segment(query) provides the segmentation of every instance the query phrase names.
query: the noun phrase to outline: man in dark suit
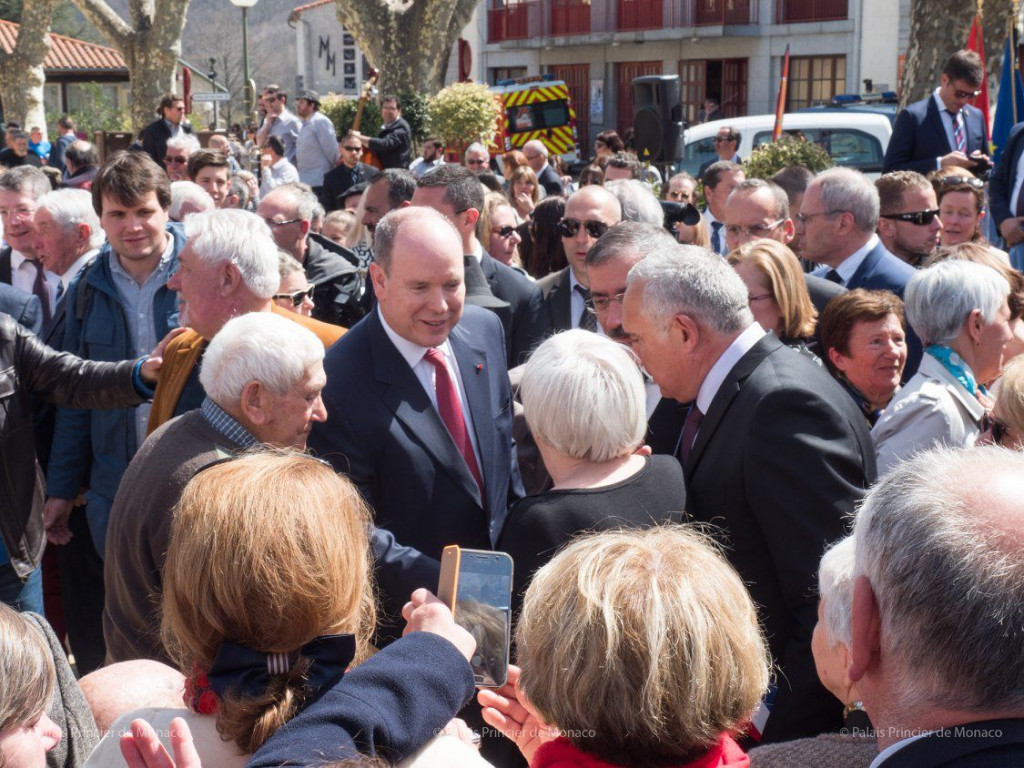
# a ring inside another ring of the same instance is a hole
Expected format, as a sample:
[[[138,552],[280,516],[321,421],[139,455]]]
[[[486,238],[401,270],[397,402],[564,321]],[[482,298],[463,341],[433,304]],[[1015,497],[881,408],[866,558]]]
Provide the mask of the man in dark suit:
[[[876,232],[880,209],[879,194],[874,184],[858,171],[845,168],[832,168],[821,173],[807,186],[797,224],[797,230],[803,240],[803,257],[822,265],[811,274],[844,286],[848,289],[888,290],[902,298],[907,281],[915,274],[915,269],[885,249]],[[908,357],[904,372],[904,382],[916,372],[923,351],[918,336],[907,328]]]
[[[411,126],[401,116],[400,102],[397,96],[385,95],[381,101],[381,112],[383,124],[377,137],[370,137],[354,132],[350,134],[375,153],[385,169],[392,168],[407,169],[410,163],[410,151],[412,140]]]
[[[377,174],[376,170],[361,161],[363,149],[359,139],[350,132],[339,143],[341,154],[341,163],[324,175],[323,187],[320,196],[321,202],[327,212],[344,208],[343,194],[353,185],[372,180]]]
[[[464,306],[462,239],[446,219],[430,208],[410,207],[391,212],[377,225],[375,259],[370,268],[378,307],[330,349],[325,361],[328,383],[323,395],[328,414],[327,422],[315,425],[308,444],[318,454],[352,479],[374,511],[376,527],[373,544],[385,607],[393,616],[415,588],[437,584],[441,551],[448,544],[490,550],[501,531],[509,503],[523,495],[512,437],[512,404],[500,322],[490,311]]]
[[[36,297],[19,290],[8,284],[0,283],[0,312],[9,315],[22,326],[38,335],[43,331],[43,320],[40,302]]]
[[[761,733],[765,742],[818,734],[839,725],[841,705],[819,683],[809,648],[818,610],[814,587],[819,559],[826,546],[844,534],[846,521],[876,474],[874,449],[862,414],[827,372],[764,332],[748,310],[747,289],[729,264],[692,245],[650,254],[631,270],[623,306],[623,325],[636,352],[666,397],[692,403],[680,436],[679,454],[687,483],[687,510],[697,521],[715,526],[726,546],[726,554],[744,580],[760,610],[770,649],[781,671],[765,704],[770,713]]]
[[[587,254],[604,232],[620,223],[622,216],[621,205],[615,195],[600,186],[589,185],[572,194],[567,201],[564,216],[558,226],[568,266],[541,279],[538,284],[543,294],[543,301],[551,333],[582,327],[589,330],[597,330],[597,320],[585,309],[590,293],[585,261]]]
[[[958,166],[972,170],[987,170],[991,165],[988,156],[988,132],[981,111],[967,103],[978,95],[985,73],[980,57],[974,51],[960,50],[949,57],[944,65],[939,86],[929,97],[908,106],[897,117],[884,159],[883,172],[910,170],[925,174],[943,167]]]
[[[993,220],[1009,251],[1012,266],[1019,270],[1024,269],[1024,195],[1020,195],[1024,170],[1021,160],[1024,155],[1024,121],[1013,127],[998,163],[990,176],[989,191],[989,210]]]
[[[785,191],[776,184],[759,179],[748,179],[737,184],[727,199],[724,208],[725,221],[723,229],[728,250],[733,250],[756,239],[769,238],[788,245],[793,239],[795,232],[795,225],[791,217],[788,197]],[[847,291],[840,285],[809,274],[804,274],[803,278],[812,302],[819,315],[833,297]]]
[[[717,157],[705,161],[700,167],[698,173],[698,178],[703,178],[705,172],[713,163],[723,161],[741,165],[742,161],[738,151],[741,135],[735,128],[728,126],[722,126],[718,131],[713,140],[715,150]]]
[[[510,368],[524,362],[531,352],[548,334],[549,329],[543,309],[541,291],[533,281],[490,256],[476,237],[475,230],[484,204],[485,190],[474,173],[464,166],[446,164],[430,171],[417,180],[417,187],[412,199],[412,205],[432,207],[453,223],[463,243],[463,253],[478,263],[492,294],[500,300],[508,303],[510,315],[506,329],[507,363]]]
[[[44,327],[50,322],[60,278],[45,269],[33,247],[34,232],[33,221],[38,199],[53,189],[45,175],[36,168],[24,166],[0,172],[0,222],[3,226],[4,245],[0,248],[0,282],[9,284],[23,292],[35,295],[40,303]]]
[[[870,715],[881,753],[873,764],[884,768],[1024,766],[1024,656],[1021,652],[1024,617],[1024,534],[1024,509],[1019,502],[1024,490],[1024,456],[995,447],[975,448],[921,452],[886,475],[868,495],[856,518],[854,575],[849,672]]]
[[[549,152],[547,147],[542,141],[535,139],[525,143],[522,149],[524,156],[537,177],[538,182],[548,196],[560,196],[565,194],[565,189],[556,171],[548,162]]]
[[[934,187],[927,178],[914,171],[895,171],[884,175],[874,182],[880,199],[880,212],[878,224],[878,235],[884,247],[894,255],[913,267],[919,267],[939,243],[942,224],[938,216],[939,208]]]
[[[160,167],[164,168],[164,159],[168,139],[177,136],[181,133],[192,134],[194,129],[184,120],[185,112],[184,102],[182,97],[169,93],[163,96],[157,109],[157,119],[146,126],[142,132],[142,149],[149,154]]]

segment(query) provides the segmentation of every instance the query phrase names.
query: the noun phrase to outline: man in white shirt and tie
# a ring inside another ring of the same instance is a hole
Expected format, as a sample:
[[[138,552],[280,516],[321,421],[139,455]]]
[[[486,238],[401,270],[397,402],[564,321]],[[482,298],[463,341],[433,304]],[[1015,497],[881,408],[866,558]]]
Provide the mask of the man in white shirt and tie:
[[[728,249],[724,228],[725,212],[725,204],[733,190],[739,183],[745,180],[745,174],[741,165],[727,161],[719,161],[710,165],[705,171],[702,178],[707,207],[703,213],[708,226],[712,250],[722,255],[728,254]]]
[[[37,297],[42,305],[45,327],[50,324],[60,281],[56,274],[46,271],[33,247],[34,231],[33,224],[38,199],[52,189],[45,175],[36,168],[23,166],[0,173],[0,221],[3,225],[5,243],[0,250],[0,280]]]

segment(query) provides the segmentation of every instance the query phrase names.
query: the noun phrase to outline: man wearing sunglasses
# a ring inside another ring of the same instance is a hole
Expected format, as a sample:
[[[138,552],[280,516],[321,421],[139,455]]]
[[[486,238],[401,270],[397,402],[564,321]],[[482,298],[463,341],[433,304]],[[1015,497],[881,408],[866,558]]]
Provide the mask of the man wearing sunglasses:
[[[486,147],[481,142],[474,142],[467,147],[464,157],[464,166],[476,175],[490,170],[489,164],[490,160],[490,156]]]
[[[370,166],[362,162],[364,150],[358,136],[350,132],[338,142],[341,162],[335,167],[324,175],[322,192],[320,196],[321,202],[327,212],[343,209],[345,193],[354,185],[368,181],[376,175],[375,170]]]
[[[184,100],[176,94],[168,93],[163,96],[156,110],[157,118],[143,129],[141,140],[143,150],[149,154],[157,164],[163,166],[168,140],[183,134],[193,134],[193,128],[184,120],[185,114]]]
[[[896,170],[912,170],[924,174],[947,166],[960,166],[976,172],[990,169],[991,162],[987,155],[988,135],[981,111],[968,103],[978,96],[985,74],[980,57],[973,51],[959,50],[948,58],[943,68],[939,86],[932,95],[907,107],[898,115],[886,153],[883,168],[884,173]]]
[[[938,214],[938,204],[933,186],[924,176],[912,171],[898,171],[881,176],[875,183],[880,198],[880,214],[877,230],[880,239],[888,251],[914,267],[918,267],[937,245],[942,227]]]
[[[188,160],[192,153],[200,150],[200,143],[194,135],[188,134],[181,134],[168,140],[161,164],[166,171],[170,181],[189,181],[188,168]]]
[[[713,147],[717,157],[706,161],[699,168],[698,177],[703,178],[704,172],[715,162],[741,163],[742,159],[738,153],[738,149],[741,135],[734,127],[725,126],[719,129],[713,140]]]
[[[563,218],[557,225],[568,264],[565,268],[541,279],[538,284],[543,294],[547,318],[553,333],[576,328],[597,331],[597,318],[586,309],[590,298],[589,281],[585,262],[587,255],[598,239],[610,228],[620,223],[622,217],[621,204],[613,194],[601,186],[589,185],[572,194],[567,201]]]

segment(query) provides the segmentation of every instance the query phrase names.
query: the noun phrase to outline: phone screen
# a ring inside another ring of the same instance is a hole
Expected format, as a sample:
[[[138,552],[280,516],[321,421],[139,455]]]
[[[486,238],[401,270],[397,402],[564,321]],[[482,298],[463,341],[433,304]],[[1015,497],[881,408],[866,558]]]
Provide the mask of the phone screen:
[[[512,561],[508,554],[463,550],[461,554],[454,615],[457,623],[471,633],[477,641],[477,648],[471,662],[477,686],[499,687],[505,684],[507,676],[511,615]]]

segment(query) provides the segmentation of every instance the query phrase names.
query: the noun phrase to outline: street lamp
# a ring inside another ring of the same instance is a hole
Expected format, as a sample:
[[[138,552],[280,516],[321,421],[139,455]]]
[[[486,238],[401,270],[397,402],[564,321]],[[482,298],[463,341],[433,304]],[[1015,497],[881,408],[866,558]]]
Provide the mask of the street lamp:
[[[246,109],[247,121],[253,120],[255,112],[255,86],[250,77],[248,53],[247,16],[248,9],[254,6],[258,0],[229,0],[235,6],[241,8],[242,14],[242,30],[244,85],[244,98]]]

